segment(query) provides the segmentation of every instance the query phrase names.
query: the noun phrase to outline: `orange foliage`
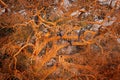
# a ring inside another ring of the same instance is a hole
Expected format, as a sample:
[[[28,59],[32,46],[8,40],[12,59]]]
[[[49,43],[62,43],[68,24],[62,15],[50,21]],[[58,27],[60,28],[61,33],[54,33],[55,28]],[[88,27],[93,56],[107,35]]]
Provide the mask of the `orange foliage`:
[[[110,2],[110,4],[100,4],[99,0],[0,0],[0,80],[119,80],[120,78],[120,27],[119,16],[120,8],[118,8],[120,2],[117,0],[114,3],[115,5],[113,6],[113,2]]]

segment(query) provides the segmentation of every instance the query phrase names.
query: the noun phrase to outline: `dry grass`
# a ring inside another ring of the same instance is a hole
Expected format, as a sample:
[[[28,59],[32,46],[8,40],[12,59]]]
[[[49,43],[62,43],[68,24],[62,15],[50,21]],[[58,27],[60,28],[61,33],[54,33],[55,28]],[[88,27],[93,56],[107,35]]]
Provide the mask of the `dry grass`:
[[[111,5],[105,5],[99,4],[99,0],[16,0],[0,0],[1,10],[6,9],[0,16],[0,80],[119,80],[120,78],[120,25],[119,18],[120,20],[119,12],[120,14],[120,9],[118,9],[119,1],[120,0],[116,0],[116,6],[111,7]]]

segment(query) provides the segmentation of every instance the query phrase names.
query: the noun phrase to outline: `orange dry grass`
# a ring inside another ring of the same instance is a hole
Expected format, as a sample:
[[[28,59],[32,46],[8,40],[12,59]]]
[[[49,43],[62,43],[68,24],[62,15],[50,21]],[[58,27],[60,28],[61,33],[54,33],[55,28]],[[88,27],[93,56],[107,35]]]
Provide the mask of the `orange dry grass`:
[[[8,1],[4,0],[4,1],[0,0],[0,5],[6,5],[11,6],[11,2],[15,7],[10,7],[11,11],[6,12],[0,16],[0,44],[0,80],[50,80],[106,80],[119,80],[120,78],[120,40],[120,26],[119,22],[120,17],[118,16],[120,11],[115,8],[111,8],[108,6],[103,6],[99,4],[97,0],[59,0],[54,1],[50,0],[49,1],[45,0],[20,0],[16,1],[12,0]],[[110,17],[117,17],[114,23],[107,26],[103,24],[109,22]],[[95,14],[104,20],[100,22],[94,20]],[[101,26],[96,30],[91,30],[96,24]],[[28,15],[21,15],[25,12]],[[79,10],[79,13],[73,13]],[[88,28],[90,24],[93,27]],[[86,16],[87,12],[91,13]],[[69,1],[69,4],[64,2]],[[23,9],[23,12],[18,12]],[[11,29],[6,29],[9,27]]]

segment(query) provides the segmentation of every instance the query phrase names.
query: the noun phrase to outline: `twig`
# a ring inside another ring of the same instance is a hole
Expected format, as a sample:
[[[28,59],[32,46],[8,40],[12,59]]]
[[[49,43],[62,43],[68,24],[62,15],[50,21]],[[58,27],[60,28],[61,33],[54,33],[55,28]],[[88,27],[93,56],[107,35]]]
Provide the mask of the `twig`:
[[[6,8],[7,7],[9,6],[1,0],[0,1],[0,5],[1,5]]]

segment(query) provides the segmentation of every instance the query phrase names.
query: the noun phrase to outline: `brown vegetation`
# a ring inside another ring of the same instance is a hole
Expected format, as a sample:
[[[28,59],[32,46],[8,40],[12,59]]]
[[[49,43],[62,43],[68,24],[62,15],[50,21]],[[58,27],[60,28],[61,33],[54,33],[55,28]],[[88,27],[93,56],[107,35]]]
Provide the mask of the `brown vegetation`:
[[[61,0],[0,0],[0,80],[120,80],[120,15],[119,17],[120,11],[120,1],[118,0]]]

